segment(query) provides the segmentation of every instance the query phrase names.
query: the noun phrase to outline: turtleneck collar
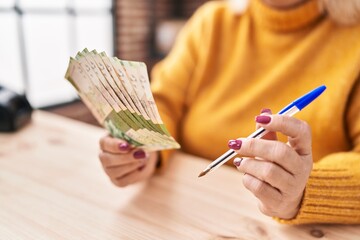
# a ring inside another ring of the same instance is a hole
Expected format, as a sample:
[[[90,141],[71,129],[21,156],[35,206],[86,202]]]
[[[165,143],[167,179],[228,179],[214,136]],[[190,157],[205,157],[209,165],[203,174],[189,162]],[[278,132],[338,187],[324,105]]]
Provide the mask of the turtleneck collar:
[[[254,17],[256,22],[261,25],[272,30],[285,32],[300,29],[309,25],[313,23],[320,18],[323,14],[317,0],[309,0],[304,3],[288,9],[279,9],[268,6],[261,1],[263,0],[251,0],[250,6],[250,10]]]

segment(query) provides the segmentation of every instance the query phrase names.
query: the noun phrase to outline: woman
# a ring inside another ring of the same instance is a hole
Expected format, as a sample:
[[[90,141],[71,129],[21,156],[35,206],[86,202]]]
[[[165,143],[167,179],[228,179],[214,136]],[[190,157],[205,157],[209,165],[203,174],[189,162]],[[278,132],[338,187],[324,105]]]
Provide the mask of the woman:
[[[297,224],[306,223],[360,223],[360,24],[360,0],[320,0],[251,0],[247,9],[241,14],[235,13],[226,2],[210,2],[197,11],[182,31],[174,48],[167,58],[155,67],[152,77],[152,90],[163,120],[170,132],[180,143],[184,152],[214,160],[230,147],[246,158],[235,158],[234,163],[240,172],[245,173],[242,179],[244,185],[258,198],[260,211],[285,223]],[[100,140],[101,151],[100,158],[105,170],[114,184],[122,187],[150,177],[157,167],[165,168],[170,152],[148,153],[138,149],[134,149],[122,140],[105,137]],[[294,118],[270,114],[270,109],[263,109],[259,115],[259,108],[271,107],[275,113],[292,100],[322,84],[328,86],[325,93]],[[272,131],[263,139],[236,138],[250,134],[254,126],[254,115],[256,124]],[[275,132],[279,132],[278,140]]]

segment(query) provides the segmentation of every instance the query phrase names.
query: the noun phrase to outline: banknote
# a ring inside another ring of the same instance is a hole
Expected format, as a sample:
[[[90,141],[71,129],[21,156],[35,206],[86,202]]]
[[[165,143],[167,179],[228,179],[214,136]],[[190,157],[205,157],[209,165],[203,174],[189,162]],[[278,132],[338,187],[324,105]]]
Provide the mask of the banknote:
[[[82,52],[77,54],[76,58],[80,64],[83,68],[83,69],[88,75],[91,81],[97,88],[108,102],[112,108],[118,116],[118,120],[120,119],[123,126],[121,127],[131,128],[127,131],[131,131],[131,137],[135,140],[144,143],[145,145],[154,144],[158,144],[160,141],[158,139],[150,137],[149,135],[144,135],[142,131],[140,131],[139,126],[129,118],[127,111],[121,111],[124,107],[120,101],[118,101],[116,96],[113,90],[107,83],[107,82],[102,75],[89,56]],[[109,125],[112,131],[115,131],[113,125]],[[130,135],[128,133],[124,135]]]
[[[163,138],[165,138],[165,141],[169,140],[169,133],[160,126],[159,125],[152,115],[150,110],[144,98],[144,93],[142,87],[137,84],[137,76],[132,68],[129,61],[123,61],[113,57],[111,63],[114,68],[116,72],[118,72],[121,79],[121,82],[133,101],[135,106],[140,112],[142,116],[144,116],[146,122],[151,126],[154,131],[160,133]],[[173,143],[173,140],[170,136],[170,142]]]
[[[159,150],[180,148],[180,146],[170,134],[167,130],[161,119],[150,89],[150,85],[146,67],[144,63],[133,61],[126,61],[113,57],[109,57],[103,52],[99,53],[95,50],[91,51],[85,49],[77,54],[75,57],[71,57],[65,77],[73,86],[77,91],[80,98],[89,109],[99,123],[107,129],[112,136],[126,140],[135,147],[143,148],[152,151]]]
[[[129,74],[130,69],[126,68],[121,60],[115,58],[111,58],[110,61],[111,66],[112,66],[119,77],[120,79],[119,83],[120,82],[129,96],[135,107],[140,113],[146,123],[146,124],[151,126],[152,130],[159,134],[167,141],[169,138],[168,134],[163,131],[156,123],[152,118],[151,120],[151,115],[149,115],[149,112],[144,104],[141,103],[141,91],[137,91],[140,90],[135,88],[137,87],[133,84]],[[174,142],[172,138],[171,137],[170,142],[172,143]]]
[[[111,134],[117,137],[124,139],[128,141],[135,146],[142,146],[142,139],[140,139],[134,134],[134,130],[128,125],[123,123],[123,121],[109,103],[101,92],[96,86],[90,79],[89,76],[81,66],[79,62],[76,61],[76,59],[70,59],[68,70],[65,77],[74,85],[77,90],[80,97],[98,121],[101,124],[107,127]],[[113,124],[117,126],[117,128],[112,128]]]
[[[109,89],[110,94],[112,97],[118,104],[123,112],[122,118],[131,126],[134,124],[136,125],[137,133],[142,136],[140,137],[145,136],[154,143],[163,143],[164,141],[168,141],[168,139],[162,135],[154,131],[149,127],[142,121],[141,117],[132,112],[131,106],[125,106],[127,102],[121,95],[122,95],[119,88],[115,83],[117,79],[114,80],[107,70],[104,66],[102,60],[96,51],[89,52],[85,48],[81,53],[86,59],[90,65],[91,68],[95,73],[105,88]],[[128,110],[127,107],[131,107]],[[173,143],[170,140],[169,143]]]

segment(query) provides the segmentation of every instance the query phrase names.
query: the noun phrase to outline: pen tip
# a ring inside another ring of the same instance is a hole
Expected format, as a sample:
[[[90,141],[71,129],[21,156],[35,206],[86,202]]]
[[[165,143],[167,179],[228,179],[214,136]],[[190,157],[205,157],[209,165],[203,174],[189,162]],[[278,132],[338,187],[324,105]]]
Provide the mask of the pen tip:
[[[198,175],[199,178],[207,174],[210,170],[211,169],[207,169],[203,171]]]

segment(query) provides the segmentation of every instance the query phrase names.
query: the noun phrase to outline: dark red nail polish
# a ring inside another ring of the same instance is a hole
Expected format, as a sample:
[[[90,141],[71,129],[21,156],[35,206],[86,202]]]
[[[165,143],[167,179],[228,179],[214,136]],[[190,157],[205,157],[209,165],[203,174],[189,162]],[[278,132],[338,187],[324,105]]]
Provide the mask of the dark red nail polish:
[[[271,114],[272,113],[270,109],[266,108],[265,108],[261,110],[261,113],[267,113]]]
[[[142,150],[138,150],[134,152],[133,155],[134,158],[137,159],[145,158],[146,155],[144,151]]]
[[[241,148],[242,142],[242,141],[237,139],[235,140],[229,140],[228,145],[228,147],[234,150],[239,150]]]
[[[243,159],[241,158],[236,158],[233,162],[233,164],[237,167],[239,167]]]
[[[129,144],[125,142],[121,143],[118,145],[118,146],[120,150],[125,151],[129,149]]]
[[[265,124],[267,124],[271,121],[271,117],[269,116],[263,115],[259,115],[261,116],[256,116],[255,121],[258,123]]]

